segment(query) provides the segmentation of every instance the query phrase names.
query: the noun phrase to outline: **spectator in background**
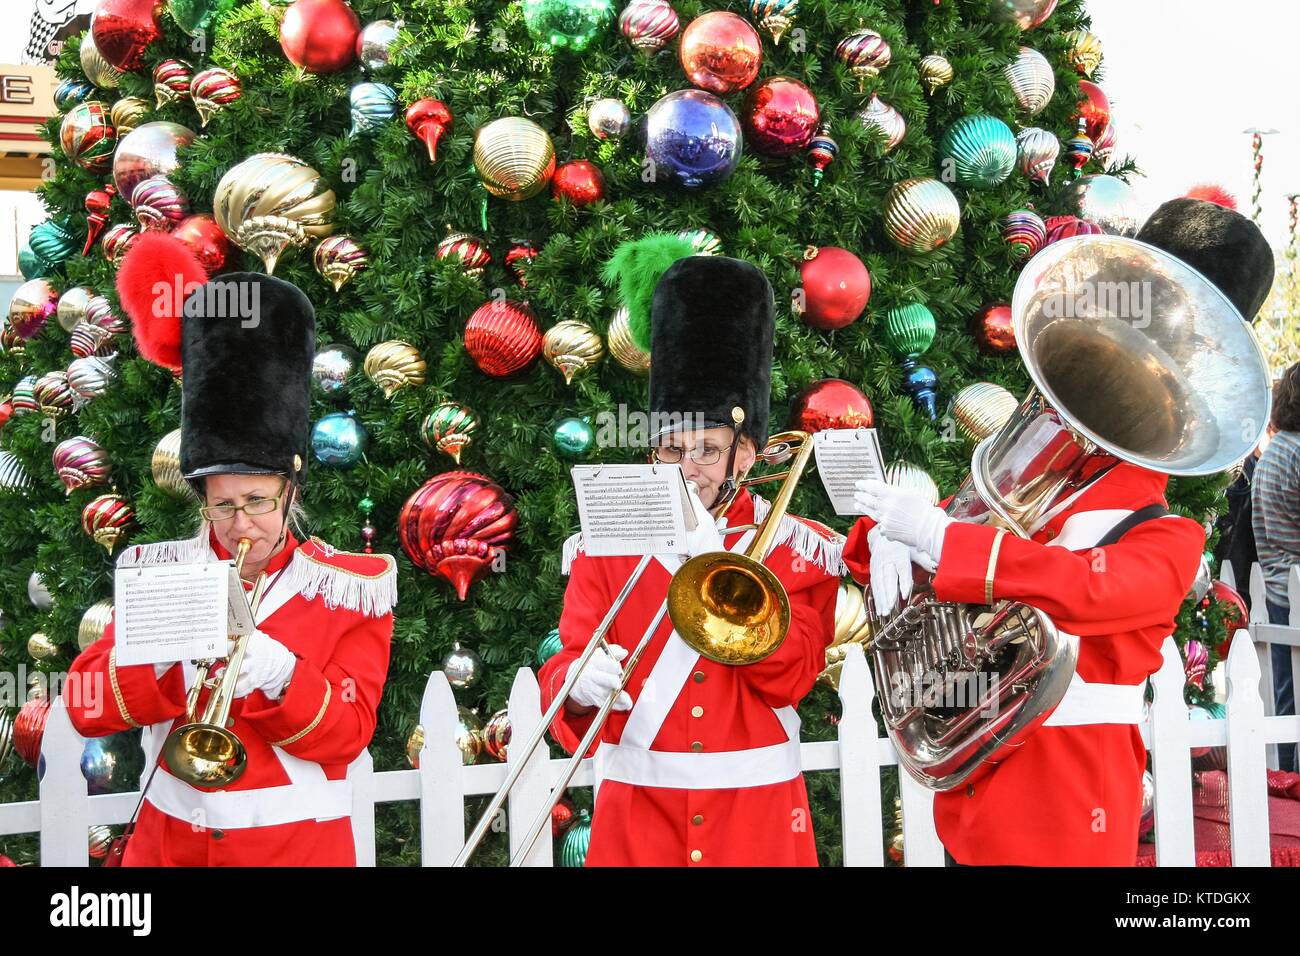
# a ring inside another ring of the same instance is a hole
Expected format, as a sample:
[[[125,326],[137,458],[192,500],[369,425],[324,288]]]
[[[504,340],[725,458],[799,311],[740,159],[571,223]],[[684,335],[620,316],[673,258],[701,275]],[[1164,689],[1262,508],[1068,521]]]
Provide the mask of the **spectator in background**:
[[[1300,362],[1285,370],[1275,392],[1271,425],[1277,430],[1256,465],[1252,492],[1253,526],[1258,554],[1266,585],[1266,603],[1269,621],[1276,624],[1290,623],[1290,608],[1287,582],[1292,566],[1300,564]],[[1290,648],[1282,645],[1272,645],[1276,714],[1295,714],[1294,677],[1292,672]],[[1279,769],[1296,771],[1296,745],[1279,745]]]

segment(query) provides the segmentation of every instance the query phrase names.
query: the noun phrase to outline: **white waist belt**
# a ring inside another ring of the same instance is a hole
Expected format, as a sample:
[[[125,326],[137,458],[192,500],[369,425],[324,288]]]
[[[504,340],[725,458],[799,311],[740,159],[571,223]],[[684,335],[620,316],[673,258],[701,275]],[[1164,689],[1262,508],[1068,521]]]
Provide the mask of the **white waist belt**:
[[[1139,724],[1144,720],[1145,700],[1145,684],[1129,685],[1085,682],[1076,672],[1073,676],[1064,698],[1052,714],[1048,717],[1042,726],[1073,726],[1099,724]]]
[[[715,753],[669,752],[602,743],[597,755],[598,772],[603,779],[639,786],[692,790],[735,789],[762,786],[790,781],[801,774],[800,745],[796,739],[777,744],[748,750]]]
[[[322,821],[350,816],[352,807],[352,784],[348,779],[301,783],[244,791],[203,791],[190,786],[160,767],[147,791],[146,800],[167,815],[196,825],[218,829],[237,829],[279,825],[307,820]]]

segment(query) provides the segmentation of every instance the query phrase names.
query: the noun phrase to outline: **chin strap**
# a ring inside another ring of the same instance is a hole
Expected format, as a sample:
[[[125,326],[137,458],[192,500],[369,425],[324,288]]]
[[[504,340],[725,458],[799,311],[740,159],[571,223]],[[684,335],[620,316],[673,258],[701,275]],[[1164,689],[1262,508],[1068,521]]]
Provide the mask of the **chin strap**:
[[[735,463],[737,448],[741,435],[742,423],[738,421],[733,424],[733,438],[729,453],[727,468],[727,477],[721,484],[713,505],[708,509],[715,519],[721,517],[740,489],[739,479],[735,474]]]

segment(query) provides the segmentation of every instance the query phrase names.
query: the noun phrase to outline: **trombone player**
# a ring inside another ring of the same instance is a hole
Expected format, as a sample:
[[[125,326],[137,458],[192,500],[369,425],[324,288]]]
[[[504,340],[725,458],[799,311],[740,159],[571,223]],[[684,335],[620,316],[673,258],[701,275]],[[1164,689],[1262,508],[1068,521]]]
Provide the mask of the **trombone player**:
[[[862,513],[846,544],[845,561],[859,583],[870,580],[878,611],[886,612],[910,589],[912,563],[934,572],[933,595],[939,601],[984,605],[1003,600],[1021,601],[1045,613],[1062,631],[1078,637],[1077,663],[1066,693],[1041,727],[953,788],[935,794],[936,829],[952,862],[963,865],[1135,865],[1145,753],[1140,733],[1146,680],[1162,666],[1161,647],[1196,576],[1205,538],[1199,523],[1167,512],[1165,473],[1118,457],[1103,443],[1112,469],[1074,495],[1027,540],[990,525],[959,521],[910,492],[877,482],[860,482],[857,498]],[[1125,438],[1157,436],[1168,414],[1203,408],[1267,408],[1267,395],[1246,394],[1236,406],[1228,393],[1264,386],[1268,378],[1257,345],[1237,323],[1253,318],[1266,297],[1273,278],[1273,254],[1255,224],[1229,209],[1201,200],[1177,199],[1160,206],[1136,237],[1199,271],[1222,292],[1207,316],[1177,311],[1177,287],[1164,303],[1167,313],[1154,319],[1173,335],[1155,344],[1167,349],[1164,366],[1147,365],[1136,352],[1088,366],[1090,341],[1080,336],[1058,361],[1084,365],[1073,397],[1090,387],[1110,409],[1093,406],[1077,416],[1100,433],[1096,420],[1120,407],[1136,413],[1123,425]],[[1173,353],[1191,369],[1213,367],[1211,352],[1239,349],[1241,381],[1195,381],[1207,394],[1163,406],[1138,377],[1121,384],[1120,370],[1135,368],[1175,375]],[[1182,421],[1170,433],[1181,445],[1248,451],[1264,422],[1237,421],[1230,414]],[[1065,442],[1036,447],[1041,457],[1069,455],[1078,448]],[[1132,451],[1137,445],[1116,441],[1133,456],[1158,465],[1161,456]],[[1207,327],[1218,320],[1223,346]],[[1145,278],[1160,292],[1155,272]],[[1183,474],[1206,473],[1187,466]]]
[[[252,273],[233,273],[200,286],[208,278],[189,251],[169,235],[142,235],[119,270],[118,287],[142,356],[172,369],[183,364],[180,469],[198,497],[202,519],[196,538],[128,547],[118,559],[119,567],[224,560],[244,549],[237,564],[246,590],[261,580],[252,604],[257,630],[240,640],[229,670],[203,685],[192,662],[117,666],[114,623],[73,662],[80,686],[97,677],[106,691],[102,707],[89,710],[79,694],[65,693],[70,719],[82,736],[101,736],[142,726],[146,760],[144,795],[128,841],[115,843],[109,861],[126,866],[355,866],[348,766],[370,743],[388,664],[396,592],[394,560],[389,556],[340,552],[314,537],[301,542],[289,528],[306,473],[310,368],[315,347],[314,309],[301,291],[284,280]],[[211,284],[254,283],[259,312],[252,323],[206,307],[224,296],[205,294]],[[236,755],[215,764],[204,750],[186,749],[180,727],[199,723],[208,740],[225,728],[237,739]],[[200,718],[218,692],[227,692],[229,720]],[[155,289],[185,288],[188,282],[198,286],[182,304]]]
[[[786,514],[776,527],[775,545],[764,562],[787,590],[792,613],[788,634],[777,650],[758,662],[739,665],[719,664],[690,649],[665,618],[658,626],[597,739],[603,775],[595,807],[587,865],[657,866],[816,865],[815,845],[800,764],[798,702],[813,686],[831,639],[842,541],[827,528]],[[773,290],[762,272],[751,263],[725,257],[687,256],[670,265],[655,285],[651,310],[650,412],[694,427],[667,428],[651,438],[654,461],[681,465],[685,478],[698,489],[695,505],[701,522],[689,545],[690,555],[723,550],[744,551],[770,506],[740,483],[766,445],[774,322]],[[674,562],[656,557],[641,576],[607,635],[611,650],[595,652],[551,728],[553,737],[572,754],[597,710],[622,683],[622,663],[666,600]],[[564,648],[545,663],[539,675],[544,707],[550,705],[637,561],[633,558],[586,556],[571,538],[569,579],[559,628]]]

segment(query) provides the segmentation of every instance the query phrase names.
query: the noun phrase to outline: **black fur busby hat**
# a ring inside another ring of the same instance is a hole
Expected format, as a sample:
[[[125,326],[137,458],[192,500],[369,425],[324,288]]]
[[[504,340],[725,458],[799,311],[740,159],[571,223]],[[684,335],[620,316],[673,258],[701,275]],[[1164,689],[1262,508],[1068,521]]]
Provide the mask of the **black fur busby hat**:
[[[772,287],[763,272],[750,262],[720,256],[694,255],[679,259],[666,269],[655,287],[651,307],[651,363],[649,412],[663,416],[690,416],[696,427],[733,426],[733,409],[739,407],[745,416],[739,434],[748,435],[760,450],[767,438],[774,331],[774,300]]]
[[[1158,247],[1182,260],[1207,277],[1232,301],[1247,322],[1253,320],[1266,299],[1274,279],[1274,256],[1267,241],[1253,222],[1231,209],[1213,202],[1192,198],[1178,198],[1164,203],[1151,215],[1136,236],[1138,240]]]
[[[194,290],[184,301],[181,341],[182,368],[182,439],[180,457],[181,473],[190,480],[218,473],[283,474],[297,485],[305,478],[309,435],[310,377],[315,345],[315,320],[313,304],[297,286],[272,276],[243,272],[220,275]]]

